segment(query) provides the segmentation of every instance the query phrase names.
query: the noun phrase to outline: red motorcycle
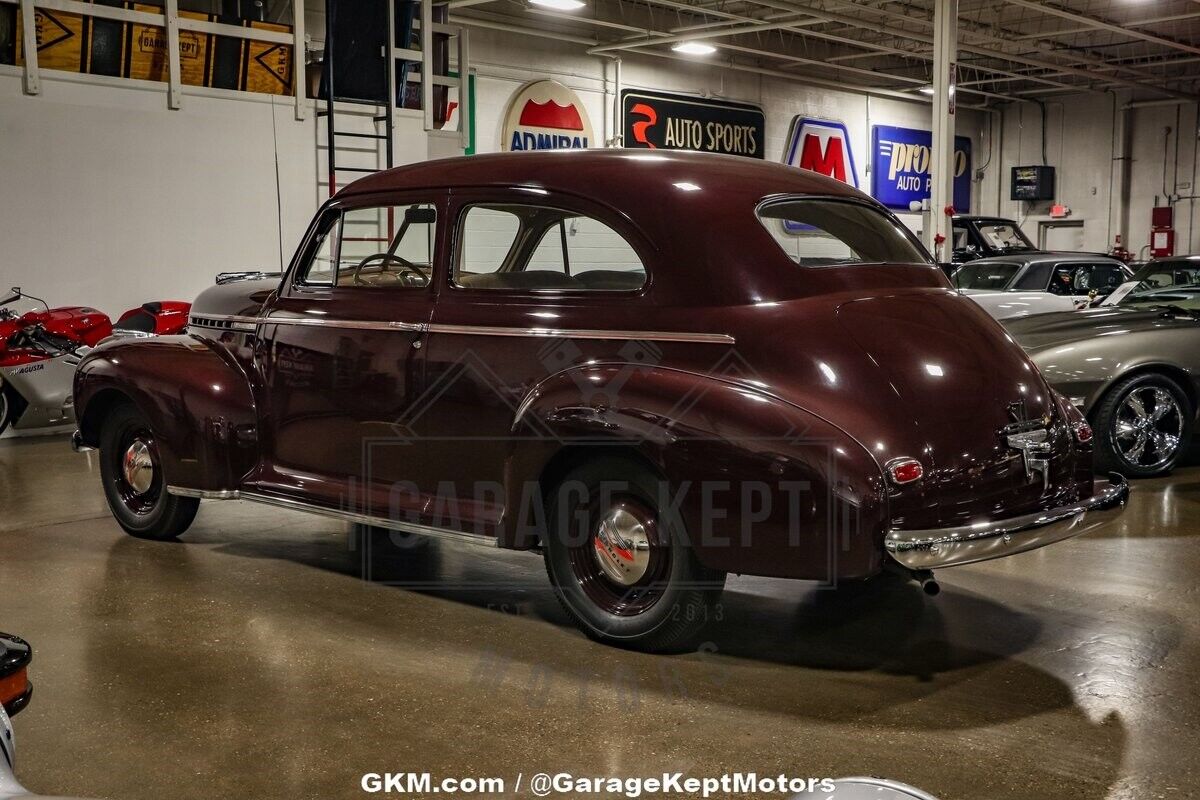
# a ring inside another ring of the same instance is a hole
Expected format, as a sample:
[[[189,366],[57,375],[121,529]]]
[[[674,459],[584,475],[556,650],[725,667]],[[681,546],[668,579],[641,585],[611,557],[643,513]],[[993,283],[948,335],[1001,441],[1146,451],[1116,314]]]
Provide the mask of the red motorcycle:
[[[147,336],[180,333],[186,329],[191,304],[177,301],[151,302],[125,312],[114,325],[107,315],[91,307],[51,307],[44,301],[14,288],[0,298],[0,434],[11,424],[16,430],[68,423],[74,420],[72,385],[75,369],[83,355],[103,340],[113,336]],[[45,310],[19,314],[8,306],[24,298],[41,304]]]

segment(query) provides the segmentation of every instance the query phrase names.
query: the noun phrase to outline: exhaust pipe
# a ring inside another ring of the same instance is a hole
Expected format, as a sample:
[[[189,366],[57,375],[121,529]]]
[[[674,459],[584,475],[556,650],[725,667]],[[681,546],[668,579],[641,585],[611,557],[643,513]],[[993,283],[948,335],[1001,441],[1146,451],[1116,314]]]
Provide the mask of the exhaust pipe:
[[[894,572],[917,582],[925,594],[932,597],[940,594],[940,585],[936,580],[932,571],[927,569],[917,570],[910,569],[892,560],[888,560],[885,564],[885,569]]]

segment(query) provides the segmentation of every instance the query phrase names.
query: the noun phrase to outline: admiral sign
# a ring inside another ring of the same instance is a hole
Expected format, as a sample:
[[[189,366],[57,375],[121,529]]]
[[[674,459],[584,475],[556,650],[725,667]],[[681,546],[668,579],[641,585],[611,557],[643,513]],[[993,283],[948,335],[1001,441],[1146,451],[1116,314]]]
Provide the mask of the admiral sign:
[[[560,149],[582,149],[591,146],[594,138],[590,120],[581,100],[575,92],[557,81],[541,80],[526,85],[517,91],[510,102],[502,132],[501,149],[512,151]]]
[[[890,126],[875,126],[873,132],[872,195],[888,208],[909,210],[913,201],[919,202],[930,197],[931,191],[930,167],[932,159],[932,134],[928,131]],[[970,210],[971,180],[971,140],[966,137],[955,137],[953,204],[955,208],[964,212]]]
[[[764,158],[765,118],[762,109],[753,105],[724,101],[708,100],[675,94],[637,90],[623,90],[622,97],[624,146],[632,148],[690,150]]]

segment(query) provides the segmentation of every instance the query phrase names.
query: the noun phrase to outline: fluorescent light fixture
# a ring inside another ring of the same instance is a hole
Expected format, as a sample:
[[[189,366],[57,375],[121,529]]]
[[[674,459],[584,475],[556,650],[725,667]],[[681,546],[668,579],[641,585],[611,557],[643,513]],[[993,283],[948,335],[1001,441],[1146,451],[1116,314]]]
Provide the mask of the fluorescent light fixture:
[[[918,92],[931,96],[935,94],[935,89],[931,86],[924,86],[919,88]]]
[[[706,56],[715,53],[717,48],[712,45],[703,42],[691,41],[682,41],[673,45],[671,49],[675,52],[687,55],[700,56]]]
[[[702,188],[695,183],[687,182],[677,182],[673,184],[677,189],[684,191],[698,191]]]
[[[582,8],[587,4],[579,0],[529,0],[530,4],[550,9],[561,11],[574,11]]]

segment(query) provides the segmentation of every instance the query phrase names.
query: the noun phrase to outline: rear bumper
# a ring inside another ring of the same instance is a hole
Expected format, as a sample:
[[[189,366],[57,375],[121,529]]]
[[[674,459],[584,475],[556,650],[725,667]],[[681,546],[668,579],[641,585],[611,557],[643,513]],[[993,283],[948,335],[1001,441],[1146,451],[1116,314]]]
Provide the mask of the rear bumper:
[[[1085,533],[1118,516],[1129,496],[1129,486],[1124,477],[1114,473],[1106,480],[1096,479],[1094,495],[1076,504],[1006,519],[951,528],[922,530],[892,530],[885,539],[885,548],[890,557],[908,569],[921,570],[960,565],[998,558],[1034,549]]]

